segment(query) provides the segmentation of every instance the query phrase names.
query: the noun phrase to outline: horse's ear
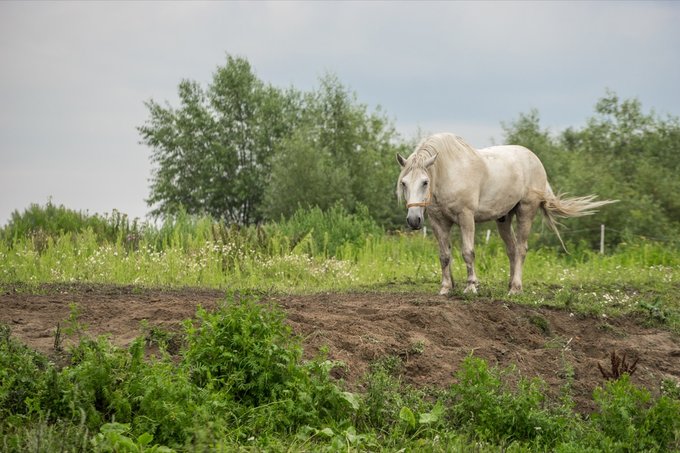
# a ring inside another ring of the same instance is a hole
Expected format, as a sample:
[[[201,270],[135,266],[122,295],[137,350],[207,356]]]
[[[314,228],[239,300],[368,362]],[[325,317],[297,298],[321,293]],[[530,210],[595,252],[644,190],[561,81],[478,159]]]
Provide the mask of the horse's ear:
[[[435,154],[435,155],[426,160],[424,164],[424,167],[427,168],[432,165],[435,161],[438,155],[439,154]]]
[[[397,161],[401,167],[404,167],[406,163],[406,159],[403,157],[398,153],[397,152],[396,157]]]

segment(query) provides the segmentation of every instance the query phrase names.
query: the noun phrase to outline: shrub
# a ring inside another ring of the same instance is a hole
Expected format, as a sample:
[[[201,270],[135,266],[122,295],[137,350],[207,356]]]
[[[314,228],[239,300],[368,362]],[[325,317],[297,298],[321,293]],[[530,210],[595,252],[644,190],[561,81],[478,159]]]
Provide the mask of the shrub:
[[[53,369],[45,357],[28,348],[14,339],[10,337],[11,331],[8,325],[0,324],[0,420],[14,416],[23,416],[41,410],[41,398],[47,391],[48,377],[52,375]]]
[[[341,204],[336,204],[331,208],[323,212],[319,207],[308,209],[300,209],[289,219],[280,221],[277,228],[290,239],[294,248],[301,252],[316,256],[335,257],[342,258],[342,249],[347,243],[358,247],[364,244],[367,237],[381,235],[383,231],[369,214],[368,209],[360,204],[355,213],[350,213]]]
[[[56,206],[49,200],[44,206],[34,203],[21,213],[16,210],[12,213],[8,224],[0,230],[0,238],[10,243],[19,239],[30,239],[37,251],[42,251],[48,244],[50,239],[54,241],[61,236],[68,234],[75,234],[82,233],[89,229],[94,233],[100,243],[106,241],[113,243],[117,241],[123,241],[128,245],[134,245],[138,242],[143,229],[136,219],[131,222],[127,215],[114,210],[110,215],[92,215],[67,208],[62,205]]]
[[[332,364],[318,360],[305,364],[301,363],[302,351],[300,341],[283,321],[283,313],[273,307],[265,308],[251,296],[233,297],[212,314],[201,308],[197,310],[198,325],[186,322],[187,344],[183,361],[193,383],[200,387],[219,394],[245,408],[253,426],[262,423],[270,426],[277,424],[290,427],[317,423],[324,414],[337,418],[339,411],[333,409],[342,406],[347,414],[353,409],[354,403],[351,395],[342,392],[327,378]]]
[[[545,405],[545,383],[537,379],[528,380],[520,375],[514,388],[509,384],[515,379],[508,379],[511,370],[502,371],[495,368],[490,368],[484,360],[469,356],[462,363],[456,375],[457,383],[453,384],[450,391],[452,403],[450,414],[455,424],[468,428],[481,439],[500,443],[517,441],[524,442],[531,442],[550,447],[564,441],[567,431],[566,426],[570,423],[569,415],[558,410],[552,411]]]
[[[653,402],[648,390],[637,387],[631,383],[629,375],[624,374],[619,379],[607,382],[604,387],[598,388],[594,391],[594,399],[599,408],[592,416],[593,422],[610,440],[611,444],[621,451],[648,451],[653,450],[662,451],[680,448],[680,402],[663,395]]]

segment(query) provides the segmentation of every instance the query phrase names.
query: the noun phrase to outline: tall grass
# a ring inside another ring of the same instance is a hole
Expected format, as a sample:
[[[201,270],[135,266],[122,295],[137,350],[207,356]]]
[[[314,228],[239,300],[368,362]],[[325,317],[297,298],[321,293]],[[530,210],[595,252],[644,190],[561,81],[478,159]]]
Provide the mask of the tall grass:
[[[368,216],[348,213],[337,206],[326,213],[316,209],[300,212],[287,221],[258,227],[237,227],[214,221],[206,217],[199,218],[182,215],[169,219],[157,229],[146,224],[133,230],[122,229],[113,237],[92,228],[89,222],[82,222],[79,228],[71,227],[68,232],[60,228],[43,230],[44,222],[36,229],[27,231],[22,236],[6,232],[16,231],[14,223],[5,228],[5,241],[0,241],[0,281],[45,282],[90,282],[174,286],[204,286],[222,288],[256,288],[301,291],[343,289],[411,278],[412,270],[422,266],[422,257],[428,256],[432,269],[432,242],[416,237],[413,242],[402,236],[386,236]],[[384,275],[377,280],[369,269],[379,263]],[[376,260],[375,252],[386,255],[385,264]]]
[[[90,282],[155,286],[188,286],[294,292],[403,289],[436,293],[441,278],[437,246],[433,238],[419,233],[383,232],[365,212],[349,213],[339,206],[324,212],[318,209],[298,211],[291,219],[255,227],[227,225],[207,217],[196,217],[183,214],[168,219],[160,226],[131,222],[120,216],[90,218],[48,205],[43,209],[33,206],[23,215],[16,214],[0,235],[0,283]],[[601,255],[581,243],[569,245],[569,255],[556,248],[539,248],[529,251],[524,270],[524,295],[514,298],[521,303],[554,305],[597,314],[617,314],[638,310],[664,323],[679,327],[680,301],[677,297],[680,277],[680,253],[673,246],[642,240],[620,245],[610,253]],[[476,264],[481,284],[479,298],[506,298],[509,267],[503,244],[495,233],[487,240],[481,227],[476,250]],[[454,281],[465,281],[465,267],[454,251]],[[459,285],[453,294],[463,298]],[[459,242],[453,233],[454,250]]]

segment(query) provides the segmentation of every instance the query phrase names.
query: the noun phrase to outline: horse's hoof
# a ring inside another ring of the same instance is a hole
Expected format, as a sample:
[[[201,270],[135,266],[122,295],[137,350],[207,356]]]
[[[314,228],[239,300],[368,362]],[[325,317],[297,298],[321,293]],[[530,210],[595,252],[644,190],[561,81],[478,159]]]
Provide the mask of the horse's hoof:
[[[477,288],[475,284],[468,284],[466,288],[464,289],[464,293],[469,293],[476,294],[477,292]]]
[[[451,289],[452,288],[446,287],[442,287],[439,292],[439,295],[443,295],[444,296],[448,295]]]
[[[510,296],[517,295],[522,293],[522,288],[511,288],[509,291],[508,295]]]

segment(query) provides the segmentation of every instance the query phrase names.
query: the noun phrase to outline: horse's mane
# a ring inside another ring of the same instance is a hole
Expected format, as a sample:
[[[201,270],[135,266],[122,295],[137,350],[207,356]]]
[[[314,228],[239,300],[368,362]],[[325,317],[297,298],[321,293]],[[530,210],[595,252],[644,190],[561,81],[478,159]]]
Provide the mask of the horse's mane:
[[[477,159],[479,157],[475,149],[473,148],[459,136],[449,133],[439,133],[430,136],[421,141],[415,150],[413,158],[409,160],[403,172],[406,172],[415,168],[423,168],[426,161],[434,155],[438,155],[436,163],[444,160],[453,159],[466,156],[471,159]]]

